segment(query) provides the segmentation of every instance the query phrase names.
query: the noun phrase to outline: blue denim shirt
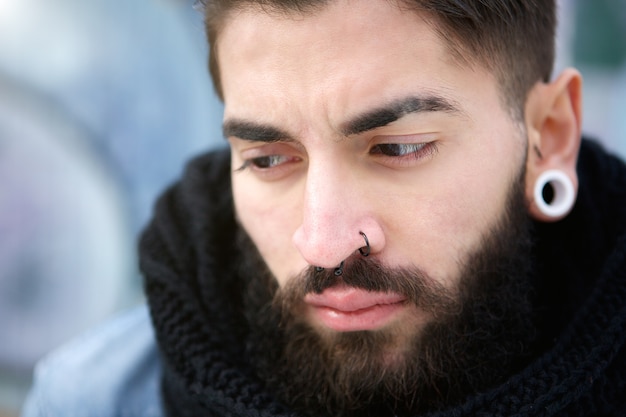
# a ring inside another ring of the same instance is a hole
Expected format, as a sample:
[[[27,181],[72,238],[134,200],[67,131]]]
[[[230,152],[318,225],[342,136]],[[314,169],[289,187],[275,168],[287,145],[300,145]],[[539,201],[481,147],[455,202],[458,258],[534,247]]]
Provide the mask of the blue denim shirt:
[[[160,397],[160,366],[156,344],[152,327],[146,306],[141,306],[111,321],[65,346],[44,359],[36,368],[34,385],[23,409],[22,417],[159,417],[163,416]]]

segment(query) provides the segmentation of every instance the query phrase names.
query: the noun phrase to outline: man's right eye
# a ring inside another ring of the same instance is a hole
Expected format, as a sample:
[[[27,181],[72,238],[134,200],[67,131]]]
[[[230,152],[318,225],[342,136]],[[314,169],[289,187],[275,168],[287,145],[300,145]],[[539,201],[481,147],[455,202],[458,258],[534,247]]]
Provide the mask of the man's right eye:
[[[290,158],[286,156],[282,155],[267,155],[269,156],[258,157],[249,159],[245,161],[244,165],[253,167],[257,169],[268,169],[282,164],[287,162]]]
[[[239,172],[244,171],[248,169],[259,174],[268,175],[271,173],[275,174],[279,176],[283,170],[288,169],[292,163],[296,163],[301,161],[300,157],[284,155],[265,155],[267,156],[262,156],[245,159],[243,164],[237,169],[234,171]]]
[[[292,159],[287,156],[283,155],[268,155],[266,156],[261,156],[254,158],[246,159],[243,164],[237,171],[242,171],[247,168],[258,169],[269,169],[278,166],[287,162]]]

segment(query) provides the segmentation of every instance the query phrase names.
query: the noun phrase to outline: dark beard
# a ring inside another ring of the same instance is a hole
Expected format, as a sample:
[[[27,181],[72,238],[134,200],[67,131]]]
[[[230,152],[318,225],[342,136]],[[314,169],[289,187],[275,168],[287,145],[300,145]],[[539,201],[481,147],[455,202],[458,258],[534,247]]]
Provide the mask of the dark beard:
[[[531,302],[531,222],[526,213],[523,174],[510,189],[507,207],[496,227],[484,236],[481,247],[467,258],[458,289],[448,290],[417,269],[388,268],[372,259],[355,256],[346,262],[342,278],[337,278],[331,270],[320,273],[311,267],[281,290],[248,236],[242,230],[238,239],[242,257],[242,275],[248,286],[244,301],[246,317],[250,326],[247,350],[259,376],[283,403],[306,415],[317,416],[407,416],[440,409],[457,404],[466,397],[500,383],[524,364],[535,334]],[[372,291],[393,291],[404,295],[421,310],[430,313],[432,321],[409,340],[408,346],[390,362],[387,354],[398,342],[398,333],[381,331],[346,332],[323,336],[301,318],[302,298],[309,291],[321,292],[338,281]]]

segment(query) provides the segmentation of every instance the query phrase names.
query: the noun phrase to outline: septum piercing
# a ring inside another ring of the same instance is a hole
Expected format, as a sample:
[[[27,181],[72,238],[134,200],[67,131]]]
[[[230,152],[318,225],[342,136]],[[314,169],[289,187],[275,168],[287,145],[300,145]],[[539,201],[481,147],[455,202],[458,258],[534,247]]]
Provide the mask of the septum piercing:
[[[345,262],[345,260],[340,263],[340,264],[336,269],[335,267],[334,274],[336,276],[341,276],[343,273],[343,269]]]

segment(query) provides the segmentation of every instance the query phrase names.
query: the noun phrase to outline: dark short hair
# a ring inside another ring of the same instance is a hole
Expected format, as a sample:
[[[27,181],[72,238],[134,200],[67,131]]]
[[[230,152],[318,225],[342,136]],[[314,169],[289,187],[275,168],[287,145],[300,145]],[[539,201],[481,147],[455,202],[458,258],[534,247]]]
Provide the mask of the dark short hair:
[[[538,81],[549,81],[552,72],[555,52],[556,10],[555,0],[388,0],[403,9],[425,12],[432,17],[434,29],[447,44],[455,57],[465,63],[482,65],[494,74],[500,85],[503,99],[513,112],[515,117],[522,117],[527,95],[531,87]],[[217,58],[216,43],[222,25],[230,12],[253,6],[269,12],[307,14],[321,9],[332,0],[199,0],[199,4],[204,11],[206,32],[210,50],[209,67],[215,89],[219,97],[223,99]]]

